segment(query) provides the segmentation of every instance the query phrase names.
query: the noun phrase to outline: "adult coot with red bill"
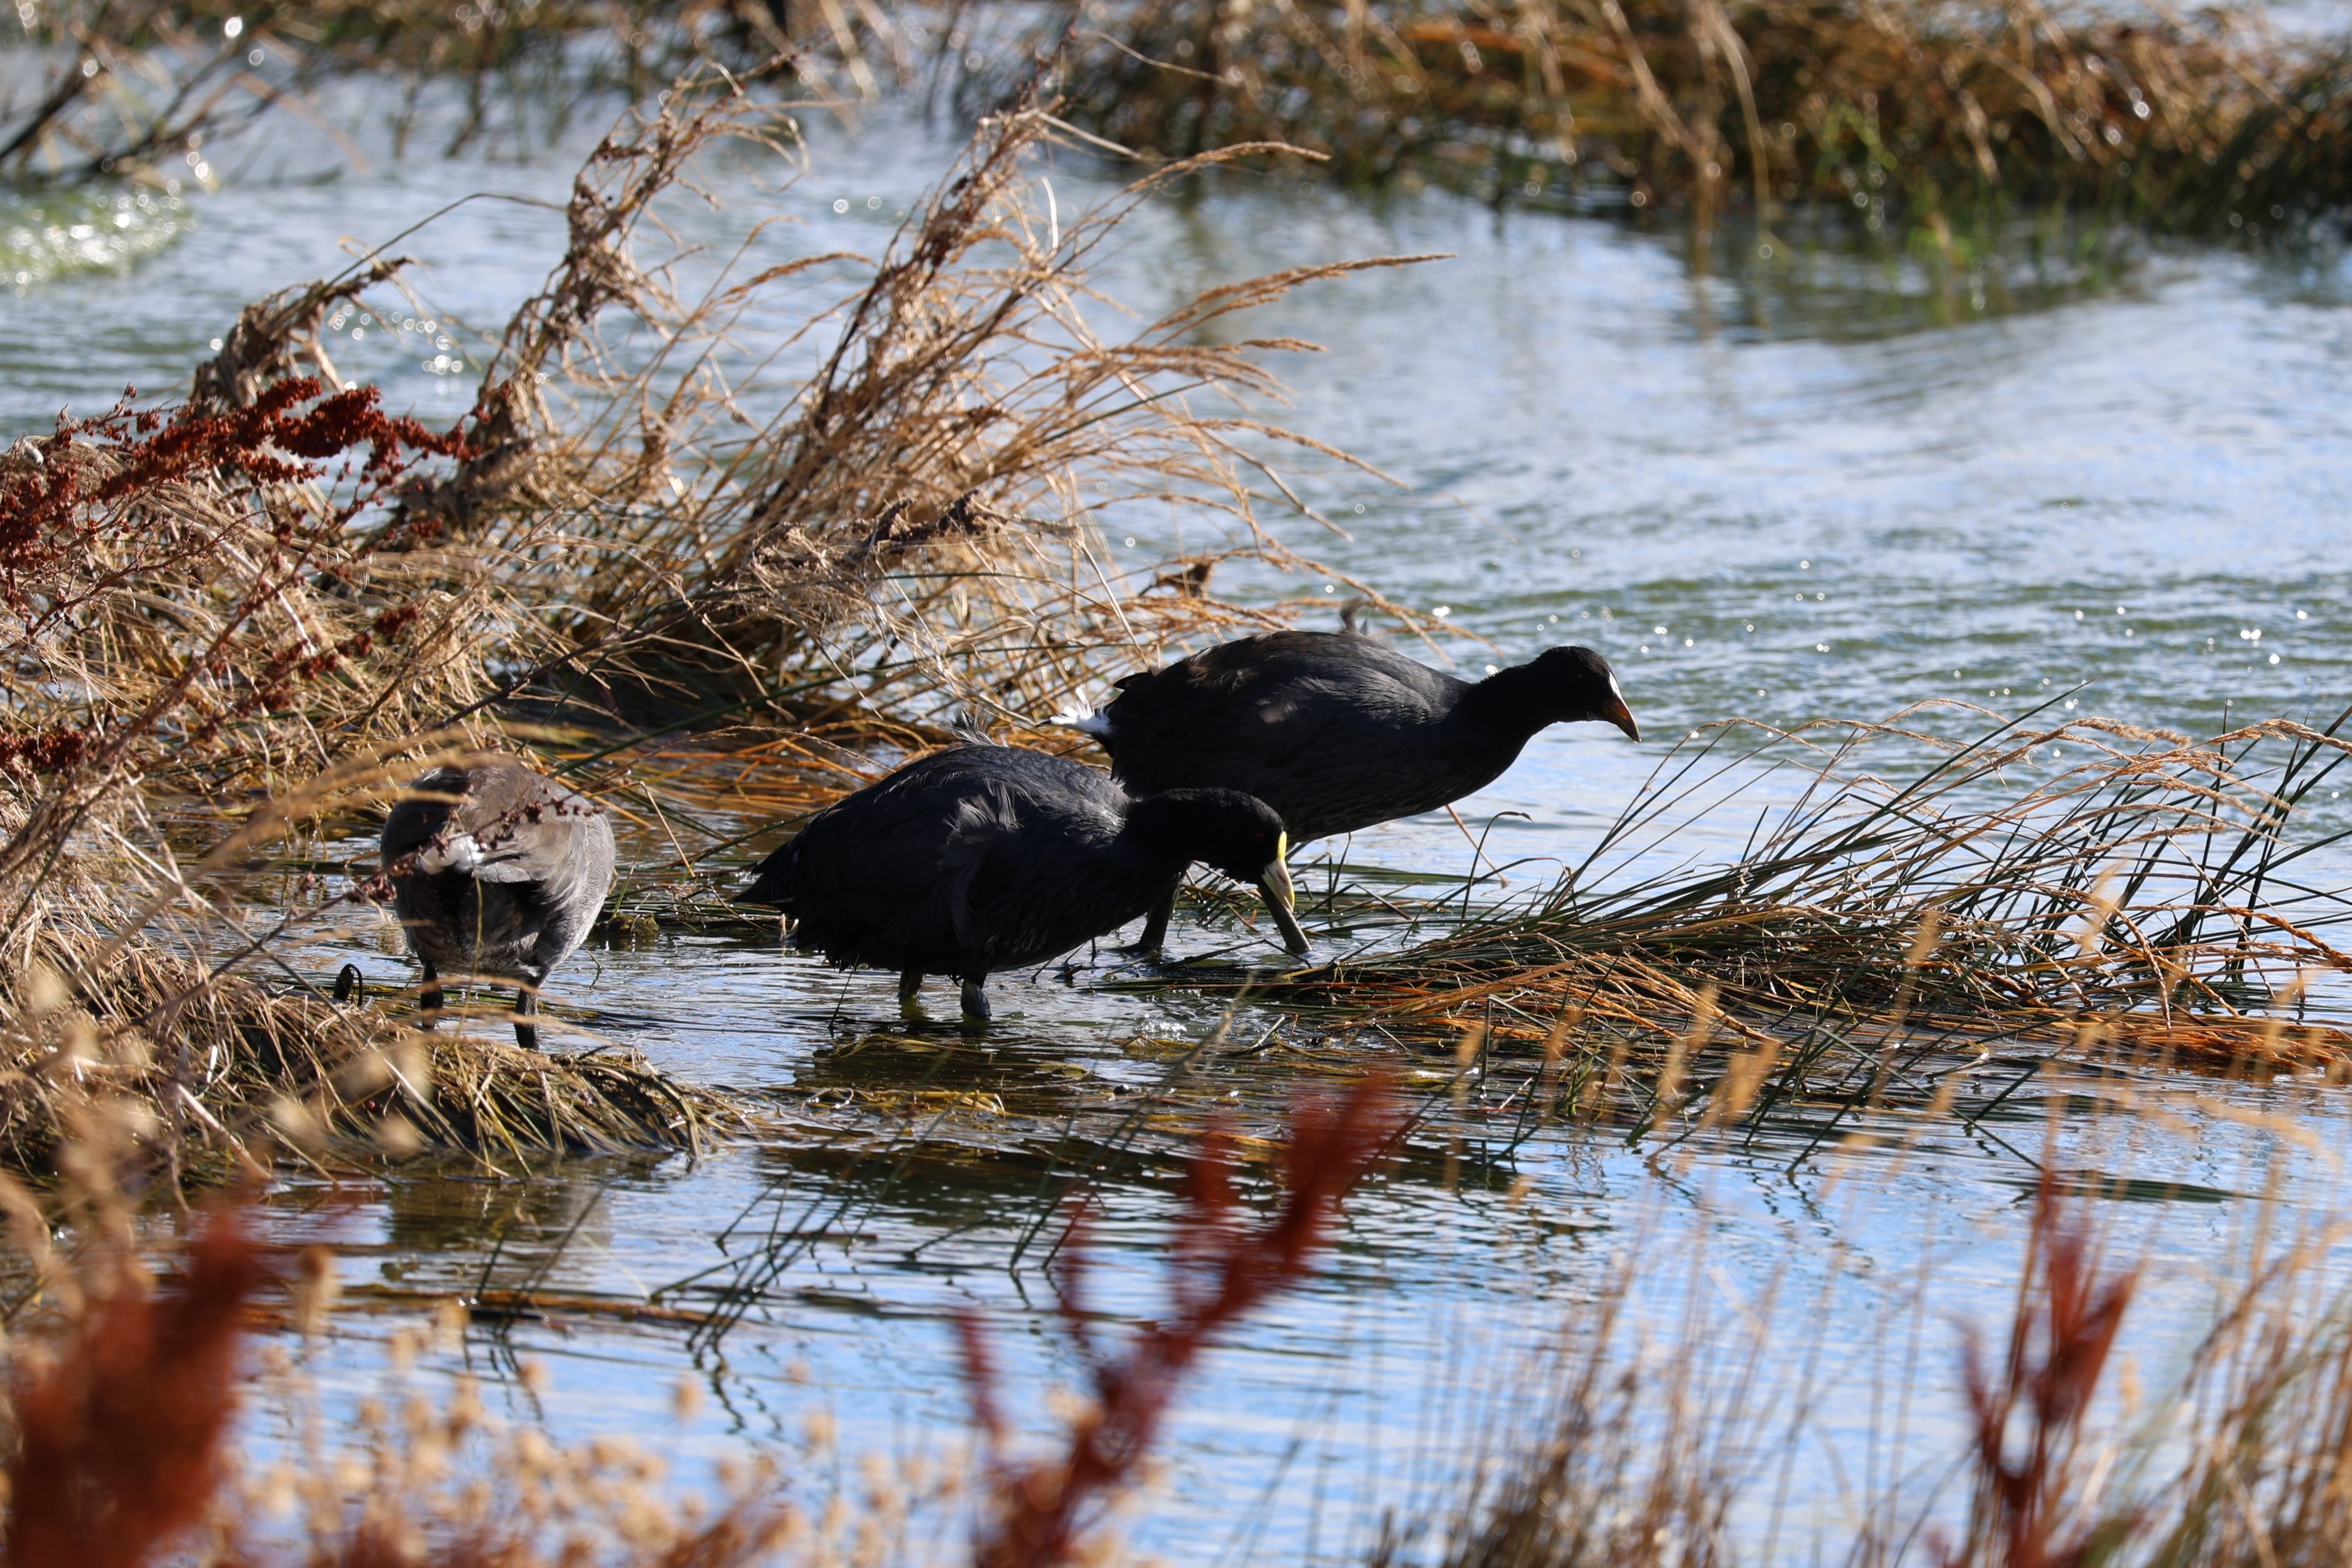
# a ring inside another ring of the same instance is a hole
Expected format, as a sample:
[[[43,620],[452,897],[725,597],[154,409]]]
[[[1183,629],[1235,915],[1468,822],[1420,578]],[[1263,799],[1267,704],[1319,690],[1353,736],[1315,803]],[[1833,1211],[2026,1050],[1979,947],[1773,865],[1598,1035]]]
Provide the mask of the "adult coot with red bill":
[[[1072,726],[1096,737],[1111,757],[1115,779],[1140,796],[1180,788],[1234,788],[1262,799],[1280,816],[1294,843],[1304,843],[1444,806],[1493,781],[1512,764],[1532,735],[1554,722],[1610,722],[1638,741],[1640,732],[1607,660],[1590,647],[1562,647],[1471,683],[1421,664],[1358,632],[1279,631],[1230,641],[1156,670],[1127,676],[1111,703]],[[1156,910],[1141,945],[1157,947],[1167,923],[1165,909]]]
[[[816,950],[833,963],[898,971],[901,1003],[911,1004],[925,974],[946,974],[961,981],[962,1012],[982,1021],[992,1012],[982,986],[991,971],[1039,964],[1135,920],[1166,899],[1194,860],[1257,887],[1293,952],[1307,949],[1291,911],[1283,823],[1266,805],[1230,789],[1177,789],[1138,801],[1098,771],[1064,758],[992,744],[971,744],[929,754],[814,814],[794,837],[764,859],[737,901],[777,907],[792,919],[794,945]]]
[[[492,758],[473,764],[439,767],[414,783],[389,815],[381,840],[382,867],[393,884],[394,907],[410,947],[423,965],[422,1024],[432,1028],[443,1005],[442,974],[503,979],[517,984],[515,1037],[525,1049],[537,1047],[534,1016],[540,986],[592,928],[614,878],[615,845],[610,820],[594,802],[511,758]]]

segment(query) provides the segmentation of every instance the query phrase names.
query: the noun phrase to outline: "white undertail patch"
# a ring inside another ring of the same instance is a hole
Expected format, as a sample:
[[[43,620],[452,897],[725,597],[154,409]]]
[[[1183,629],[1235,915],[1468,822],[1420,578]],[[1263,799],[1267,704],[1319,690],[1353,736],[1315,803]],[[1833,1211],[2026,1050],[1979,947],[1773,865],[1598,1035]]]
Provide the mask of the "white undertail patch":
[[[1106,711],[1098,710],[1084,717],[1073,711],[1057,715],[1049,721],[1055,725],[1068,728],[1098,739],[1107,739],[1112,734],[1112,722]]]
[[[446,840],[436,839],[418,853],[416,864],[419,870],[427,874],[439,874],[447,872],[474,873],[481,865],[483,858],[479,846],[471,834],[460,833],[449,836]]]

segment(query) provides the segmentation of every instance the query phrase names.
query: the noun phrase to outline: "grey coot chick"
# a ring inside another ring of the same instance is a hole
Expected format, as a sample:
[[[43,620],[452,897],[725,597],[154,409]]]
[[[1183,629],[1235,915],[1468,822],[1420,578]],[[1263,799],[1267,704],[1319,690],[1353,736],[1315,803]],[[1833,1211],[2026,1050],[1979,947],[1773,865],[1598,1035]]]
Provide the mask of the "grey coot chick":
[[[978,1020],[991,1016],[982,984],[992,971],[1042,963],[1141,916],[1168,896],[1193,860],[1256,885],[1294,953],[1307,947],[1291,912],[1283,824],[1266,805],[1230,790],[1178,790],[1136,801],[1098,771],[1058,756],[991,744],[973,744],[927,755],[814,815],[794,838],[766,858],[737,901],[778,907],[793,919],[794,944],[821,952],[833,964],[897,970],[901,1002],[910,1005],[925,974],[946,974],[961,981],[962,1012]]]
[[[1244,791],[1277,811],[1297,844],[1442,807],[1486,784],[1510,767],[1532,735],[1554,722],[1612,722],[1637,741],[1640,731],[1605,658],[1589,647],[1561,647],[1472,684],[1424,666],[1370,637],[1352,632],[1280,631],[1227,642],[1155,671],[1126,676],[1111,703],[1072,726],[1096,737],[1112,758],[1114,777],[1139,795],[1180,788],[1216,787]],[[1167,922],[1165,909],[1156,910],[1140,945],[1158,947]]]
[[[611,824],[600,805],[513,759],[497,758],[465,766],[441,767],[417,780],[389,815],[381,840],[383,866],[393,885],[395,913],[423,969],[423,1026],[432,1027],[443,1005],[442,974],[494,978],[517,984],[515,1034],[520,1046],[536,1048],[536,996],[551,971],[580,943],[593,924],[614,879],[615,846]]]

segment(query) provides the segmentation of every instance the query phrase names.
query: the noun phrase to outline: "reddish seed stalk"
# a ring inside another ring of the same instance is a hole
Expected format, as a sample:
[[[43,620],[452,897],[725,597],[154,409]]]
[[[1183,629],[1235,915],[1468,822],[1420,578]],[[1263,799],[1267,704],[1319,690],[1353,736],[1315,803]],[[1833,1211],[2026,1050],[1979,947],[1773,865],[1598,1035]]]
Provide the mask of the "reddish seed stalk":
[[[2028,1252],[2029,1289],[2020,1301],[1998,1384],[1988,1374],[1973,1340],[1964,1350],[1964,1373],[1974,1432],[1979,1497],[1970,1551],[1942,1553],[1946,1568],[1985,1563],[2005,1568],[2082,1568],[2106,1537],[2129,1521],[2071,1520],[2074,1460],[2082,1427],[2137,1286],[2136,1270],[2098,1278],[2089,1222],[2064,1213],[2046,1170],[2037,1193]],[[2012,1458],[2009,1430],[2021,1411],[2026,1429],[2023,1453]]]
[[[89,1305],[47,1363],[18,1363],[12,1393],[20,1447],[7,1471],[12,1505],[0,1568],[136,1568],[198,1521],[219,1482],[218,1442],[234,1410],[232,1382],[241,1307],[262,1273],[257,1251],[234,1215],[214,1217],[194,1248],[184,1286],[163,1300],[124,1288]]]
[[[996,1514],[974,1549],[976,1568],[1041,1568],[1072,1560],[1099,1506],[1131,1480],[1150,1450],[1182,1374],[1224,1330],[1306,1274],[1339,1202],[1393,1136],[1396,1126],[1386,1080],[1375,1078],[1358,1085],[1337,1101],[1304,1101],[1294,1110],[1283,1169],[1287,1197],[1275,1218],[1254,1229],[1236,1226],[1228,1138],[1212,1129],[1188,1171],[1170,1248],[1174,1266],[1170,1318],[1139,1332],[1122,1355],[1108,1360],[1095,1352],[1078,1295],[1087,1261],[1081,1227],[1074,1223],[1068,1259],[1056,1281],[1065,1329],[1090,1363],[1095,1402],[1072,1422],[1065,1453],[1033,1464],[997,1462],[992,1487]],[[968,1314],[959,1322],[978,1426],[994,1447],[1005,1430],[997,1396],[998,1376],[978,1321]]]

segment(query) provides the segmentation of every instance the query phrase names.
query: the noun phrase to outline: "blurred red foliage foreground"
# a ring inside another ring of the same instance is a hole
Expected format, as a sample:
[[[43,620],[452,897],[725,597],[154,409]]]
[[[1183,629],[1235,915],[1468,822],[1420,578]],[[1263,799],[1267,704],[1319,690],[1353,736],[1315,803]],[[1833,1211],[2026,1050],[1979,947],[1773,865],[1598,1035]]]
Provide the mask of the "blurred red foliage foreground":
[[[50,1284],[56,1326],[11,1343],[8,1375],[14,1434],[5,1459],[6,1523],[0,1568],[138,1568],[182,1561],[239,1568],[719,1568],[792,1560],[794,1542],[824,1554],[782,1500],[755,1493],[661,1539],[633,1542],[494,1505],[464,1523],[386,1517],[376,1498],[271,1531],[237,1517],[246,1501],[226,1449],[240,1389],[239,1344],[248,1302],[272,1274],[243,1214],[226,1206],[201,1223],[171,1282],[158,1287],[126,1243],[96,1242]],[[1375,1079],[1336,1099],[1303,1101],[1294,1111],[1282,1164],[1284,1196],[1266,1219],[1244,1221],[1233,1191],[1233,1140],[1212,1130],[1191,1163],[1171,1242],[1171,1312],[1112,1357],[1094,1345],[1077,1294],[1087,1267],[1083,1230],[1076,1221],[1055,1274],[1064,1324],[1090,1363],[1094,1396],[1052,1458],[1017,1464],[1006,1458],[996,1376],[977,1322],[960,1324],[977,1418],[991,1455],[973,1560],[984,1568],[1040,1568],[1078,1557],[1114,1495],[1137,1475],[1184,1373],[1223,1331],[1308,1271],[1339,1201],[1400,1128],[1386,1085]],[[286,1541],[275,1552],[251,1545],[256,1536]]]

